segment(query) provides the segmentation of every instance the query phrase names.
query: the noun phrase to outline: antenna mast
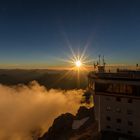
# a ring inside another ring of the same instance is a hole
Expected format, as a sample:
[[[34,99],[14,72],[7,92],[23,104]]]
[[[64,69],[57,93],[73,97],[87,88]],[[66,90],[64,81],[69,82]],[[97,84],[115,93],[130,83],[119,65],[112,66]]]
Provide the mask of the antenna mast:
[[[100,59],[101,55],[99,55],[99,66],[100,64]]]

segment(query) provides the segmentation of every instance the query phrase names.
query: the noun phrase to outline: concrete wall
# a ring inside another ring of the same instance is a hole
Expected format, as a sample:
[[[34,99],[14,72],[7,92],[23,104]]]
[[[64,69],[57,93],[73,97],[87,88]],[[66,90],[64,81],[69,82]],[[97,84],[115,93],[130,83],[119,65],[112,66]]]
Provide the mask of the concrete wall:
[[[126,97],[112,96],[108,96],[100,94],[94,94],[95,115],[96,118],[99,122],[99,131],[104,130],[112,131],[122,133],[128,134],[140,137],[140,99],[132,98],[132,103],[129,97],[128,99],[127,95]],[[130,103],[127,102],[130,101]]]

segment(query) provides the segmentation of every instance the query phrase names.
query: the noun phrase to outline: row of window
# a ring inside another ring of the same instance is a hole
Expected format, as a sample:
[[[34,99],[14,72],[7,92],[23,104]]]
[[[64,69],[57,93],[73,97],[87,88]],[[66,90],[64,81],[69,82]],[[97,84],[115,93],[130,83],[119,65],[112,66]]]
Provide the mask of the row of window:
[[[127,101],[127,103],[133,103],[133,99],[131,98],[130,97]],[[116,97],[116,100],[117,102],[121,102],[121,97]],[[109,100],[107,101],[111,100],[108,96],[106,99],[107,100]]]
[[[135,85],[130,85],[124,84],[120,83],[122,84],[114,83],[95,83],[95,91],[98,92],[102,92],[113,93],[117,93],[129,95],[134,95],[139,96],[140,88],[139,86]]]
[[[133,113],[134,112],[130,109],[127,109],[127,113],[128,115],[132,115]],[[123,112],[122,111],[121,108],[116,108],[116,112],[119,113]],[[110,106],[107,106],[106,108],[106,112],[107,110],[108,112],[112,110]]]
[[[116,121],[119,125],[120,124],[122,123],[122,120],[119,118],[117,118]],[[128,122],[127,120],[127,124],[130,126],[133,126],[133,122],[129,120]],[[111,121],[111,117],[107,116],[106,119],[107,121]]]
[[[129,130],[126,132],[129,134],[133,134],[133,131]],[[122,130],[120,128],[116,128],[116,131],[121,132]],[[111,126],[109,125],[106,126],[107,129],[111,129]]]
[[[129,98],[127,101],[128,103],[132,103],[133,102],[132,98]],[[120,97],[116,97],[116,101],[121,102],[121,98]]]
[[[107,91],[110,92],[124,93],[132,93],[132,86],[131,85],[119,84],[109,84]]]
[[[133,86],[131,85],[122,84],[114,83],[95,83],[95,91],[99,92],[103,92],[116,93],[131,94],[133,93]]]

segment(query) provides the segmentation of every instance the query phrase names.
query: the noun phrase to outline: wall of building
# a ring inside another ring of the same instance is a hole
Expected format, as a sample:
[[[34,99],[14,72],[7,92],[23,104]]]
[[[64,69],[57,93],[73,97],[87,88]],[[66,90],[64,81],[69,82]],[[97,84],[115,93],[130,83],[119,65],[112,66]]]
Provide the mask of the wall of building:
[[[117,96],[108,96],[100,94],[95,94],[94,96],[95,112],[95,116],[96,118],[99,122],[99,127],[100,131],[103,130],[111,131],[128,134],[140,137],[140,113],[139,109],[140,105],[140,99],[132,98]]]

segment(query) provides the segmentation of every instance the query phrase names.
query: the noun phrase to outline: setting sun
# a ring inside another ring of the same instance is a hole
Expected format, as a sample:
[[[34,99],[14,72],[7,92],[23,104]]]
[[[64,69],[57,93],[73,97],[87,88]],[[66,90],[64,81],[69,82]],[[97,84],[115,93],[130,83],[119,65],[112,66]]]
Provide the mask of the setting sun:
[[[77,73],[81,72],[82,74],[82,71],[88,71],[89,65],[90,67],[91,62],[93,62],[93,59],[90,59],[88,55],[86,54],[86,50],[87,46],[86,45],[82,51],[78,50],[76,53],[71,46],[70,48],[69,46],[71,53],[68,57],[69,58],[61,59],[63,58],[59,58],[60,61],[66,62],[70,65],[68,66],[67,66],[70,71],[69,72],[74,70],[75,71],[79,72]]]
[[[77,60],[75,63],[76,67],[81,67],[82,64],[80,60]]]

